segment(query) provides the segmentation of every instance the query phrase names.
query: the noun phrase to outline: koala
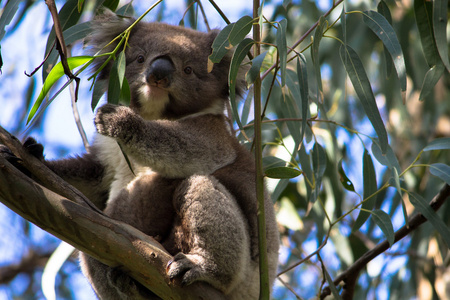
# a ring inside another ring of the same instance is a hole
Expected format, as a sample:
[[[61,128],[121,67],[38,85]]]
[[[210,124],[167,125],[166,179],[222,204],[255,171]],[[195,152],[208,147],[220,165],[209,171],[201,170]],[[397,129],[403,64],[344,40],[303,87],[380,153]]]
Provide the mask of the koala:
[[[77,188],[110,217],[127,223],[159,241],[173,257],[166,270],[168,277],[185,286],[198,281],[206,282],[226,295],[228,299],[257,299],[259,295],[259,261],[257,215],[257,202],[255,190],[255,166],[252,154],[240,144],[232,132],[224,112],[228,96],[228,76],[231,54],[226,56],[208,72],[207,63],[217,31],[207,33],[161,23],[139,22],[132,31],[126,49],[126,77],[130,85],[131,97],[130,107],[107,104],[98,109],[94,121],[98,132],[87,154],[81,156],[45,162],[52,170]],[[117,267],[109,267],[81,252],[80,260],[82,270],[100,299],[160,299]],[[93,21],[93,32],[88,41],[92,53],[111,51],[115,46],[107,44],[130,26],[134,20],[118,16],[107,10]],[[265,200],[267,252],[271,285],[276,275],[279,244],[279,236],[272,203],[267,196]],[[111,66],[107,65],[99,75],[100,80],[107,80]],[[100,67],[107,58],[101,58],[95,63]],[[28,143],[30,148],[39,148],[38,144]]]

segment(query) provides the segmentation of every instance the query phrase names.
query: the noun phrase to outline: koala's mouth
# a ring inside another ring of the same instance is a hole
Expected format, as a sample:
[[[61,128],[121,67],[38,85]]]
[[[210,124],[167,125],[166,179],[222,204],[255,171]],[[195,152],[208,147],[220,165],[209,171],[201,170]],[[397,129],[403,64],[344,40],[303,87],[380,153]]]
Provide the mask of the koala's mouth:
[[[155,102],[155,101],[159,102],[164,101],[169,98],[169,93],[167,89],[161,87],[156,85],[147,84],[143,86],[140,88],[141,99],[144,98],[145,100]]]

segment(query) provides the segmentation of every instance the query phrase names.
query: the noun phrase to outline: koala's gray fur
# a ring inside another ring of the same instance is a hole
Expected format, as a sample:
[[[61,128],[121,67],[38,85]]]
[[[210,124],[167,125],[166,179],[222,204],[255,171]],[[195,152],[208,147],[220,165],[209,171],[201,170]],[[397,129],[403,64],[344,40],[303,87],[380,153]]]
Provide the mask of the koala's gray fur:
[[[228,96],[227,76],[231,57],[227,56],[208,73],[207,62],[217,31],[205,33],[166,24],[141,22],[133,29],[126,52],[126,74],[132,94],[130,107],[107,104],[99,108],[95,120],[98,133],[89,153],[80,157],[46,162],[55,172],[74,185],[112,218],[128,223],[158,240],[175,257],[167,267],[167,275],[185,285],[198,281],[207,282],[224,293],[230,299],[257,299],[259,294],[257,207],[255,192],[255,170],[252,155],[240,145],[229,129],[223,113]],[[149,298],[155,296],[117,268],[111,268],[81,253],[82,268],[100,299],[128,299]],[[94,52],[101,49],[133,22],[107,11],[94,21],[94,29],[89,44]],[[272,203],[267,196],[265,204],[270,283],[274,281],[278,257],[279,239]],[[106,79],[109,72],[109,65],[99,76]],[[131,171],[118,144],[131,162]],[[114,45],[102,51],[111,50]]]

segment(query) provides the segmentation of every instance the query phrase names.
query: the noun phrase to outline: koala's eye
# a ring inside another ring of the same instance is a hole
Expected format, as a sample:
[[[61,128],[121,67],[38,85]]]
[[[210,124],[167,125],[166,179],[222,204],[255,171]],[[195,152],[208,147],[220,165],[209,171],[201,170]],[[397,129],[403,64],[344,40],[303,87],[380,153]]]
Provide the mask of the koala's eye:
[[[192,67],[189,67],[189,66],[184,69],[185,74],[189,74],[188,75],[192,73],[193,71]]]
[[[145,61],[145,57],[143,55],[139,55],[137,58],[137,62],[139,63],[143,63]]]

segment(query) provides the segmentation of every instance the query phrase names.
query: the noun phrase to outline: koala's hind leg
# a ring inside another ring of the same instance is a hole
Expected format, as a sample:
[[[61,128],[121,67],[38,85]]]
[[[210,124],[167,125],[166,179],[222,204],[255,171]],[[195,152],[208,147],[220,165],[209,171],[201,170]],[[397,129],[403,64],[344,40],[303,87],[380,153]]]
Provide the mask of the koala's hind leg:
[[[230,293],[237,284],[243,280],[245,270],[249,267],[250,262],[248,226],[243,215],[234,198],[221,183],[211,176],[194,175],[183,181],[177,189],[174,196],[174,205],[179,218],[179,224],[176,224],[175,233],[175,242],[181,245],[182,252],[175,255],[173,260],[167,265],[167,272],[169,277],[176,280],[180,280],[182,285],[188,285],[196,281],[204,281],[209,283],[226,294]]]

